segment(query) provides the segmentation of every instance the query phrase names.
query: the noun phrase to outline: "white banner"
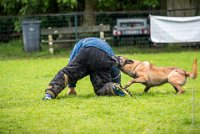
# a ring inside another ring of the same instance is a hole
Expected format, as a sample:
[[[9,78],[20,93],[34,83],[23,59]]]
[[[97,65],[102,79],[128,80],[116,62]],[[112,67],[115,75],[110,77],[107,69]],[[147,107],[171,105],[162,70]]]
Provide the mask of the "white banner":
[[[153,16],[151,14],[150,19],[150,33],[151,39],[153,42],[160,43],[177,43],[196,42],[200,42],[200,16],[190,17],[171,17]]]

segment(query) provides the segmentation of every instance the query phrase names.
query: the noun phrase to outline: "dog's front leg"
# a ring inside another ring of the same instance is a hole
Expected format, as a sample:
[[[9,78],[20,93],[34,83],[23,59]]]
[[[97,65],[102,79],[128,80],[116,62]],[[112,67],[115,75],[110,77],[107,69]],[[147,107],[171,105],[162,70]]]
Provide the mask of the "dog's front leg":
[[[126,88],[133,84],[134,83],[144,83],[145,82],[145,78],[144,77],[140,77],[140,78],[133,79],[128,82],[124,87],[125,88]]]
[[[152,87],[146,86],[144,90],[144,92],[148,92],[148,90]]]

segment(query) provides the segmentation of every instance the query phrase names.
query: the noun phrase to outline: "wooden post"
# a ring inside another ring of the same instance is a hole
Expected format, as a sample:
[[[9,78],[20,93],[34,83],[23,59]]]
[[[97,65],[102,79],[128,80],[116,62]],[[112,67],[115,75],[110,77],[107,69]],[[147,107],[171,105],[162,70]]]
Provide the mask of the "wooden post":
[[[49,50],[52,55],[54,53],[53,42],[53,36],[54,35],[50,34],[48,36]],[[47,28],[50,29],[51,29],[51,27]]]
[[[99,32],[100,30],[100,38],[105,41],[104,34],[104,25],[102,24],[100,24],[99,28],[100,28]]]

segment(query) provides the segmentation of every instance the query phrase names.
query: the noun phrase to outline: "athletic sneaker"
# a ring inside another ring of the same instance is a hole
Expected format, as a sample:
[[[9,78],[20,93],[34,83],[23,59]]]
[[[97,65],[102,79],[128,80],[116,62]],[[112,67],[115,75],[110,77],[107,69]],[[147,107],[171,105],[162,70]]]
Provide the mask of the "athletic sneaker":
[[[52,98],[53,97],[49,94],[45,94],[45,97],[44,95],[43,100],[51,100]]]
[[[116,95],[123,96],[127,95],[132,97],[132,93],[130,93],[127,89],[123,88],[118,84],[114,84],[116,85],[113,85],[113,89]]]

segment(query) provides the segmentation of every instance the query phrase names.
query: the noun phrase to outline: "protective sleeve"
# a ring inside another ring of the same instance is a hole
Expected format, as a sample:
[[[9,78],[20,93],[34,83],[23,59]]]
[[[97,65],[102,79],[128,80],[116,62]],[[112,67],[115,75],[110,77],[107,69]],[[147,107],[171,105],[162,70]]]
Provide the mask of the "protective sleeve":
[[[111,69],[111,78],[112,82],[114,82],[120,84],[121,84],[121,74],[119,68],[117,66],[113,66]]]

